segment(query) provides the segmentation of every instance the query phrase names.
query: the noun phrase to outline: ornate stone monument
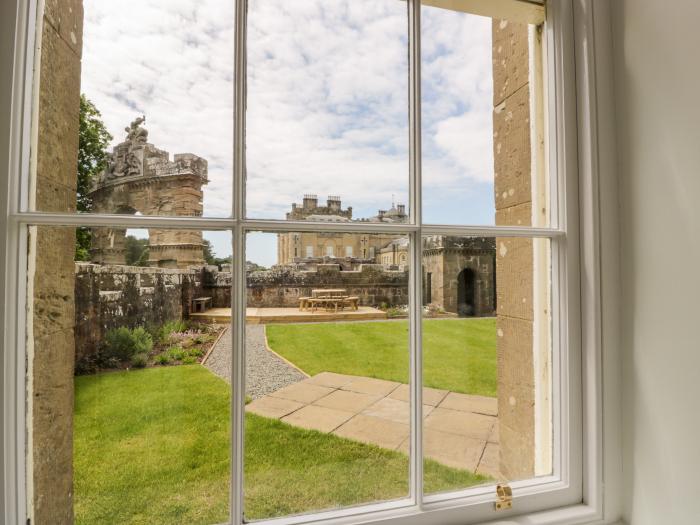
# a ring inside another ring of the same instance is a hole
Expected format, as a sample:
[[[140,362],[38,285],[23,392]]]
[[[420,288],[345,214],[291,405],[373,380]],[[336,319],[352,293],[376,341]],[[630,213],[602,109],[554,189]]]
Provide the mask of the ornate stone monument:
[[[203,211],[203,195],[202,186],[207,183],[207,160],[189,153],[176,154],[171,162],[168,153],[147,142],[149,132],[141,125],[145,123],[144,116],[136,119],[126,128],[126,140],[115,147],[108,158],[108,165],[95,181],[90,192],[93,202],[93,210],[100,213],[139,214],[150,216],[201,216]],[[200,231],[180,230],[149,229],[149,266],[181,268],[204,264],[202,236]],[[122,228],[93,228],[91,258],[93,262],[103,264],[125,264],[125,242],[126,230]]]

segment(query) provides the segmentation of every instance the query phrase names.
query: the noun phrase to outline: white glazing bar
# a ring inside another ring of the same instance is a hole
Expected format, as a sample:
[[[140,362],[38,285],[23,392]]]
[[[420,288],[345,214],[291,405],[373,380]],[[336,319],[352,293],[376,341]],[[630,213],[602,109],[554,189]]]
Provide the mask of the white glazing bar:
[[[245,217],[245,133],[246,121],[245,117],[246,109],[247,54],[246,49],[247,27],[246,23],[247,15],[247,0],[235,0],[235,22],[234,65],[234,125],[233,170],[234,182],[232,186],[232,201],[233,205],[232,216],[237,219]]]
[[[410,224],[388,223],[371,222],[367,221],[340,222],[336,223],[330,222],[299,221],[277,220],[249,220],[242,221],[248,230],[253,230],[275,232],[318,232],[322,231],[329,232],[385,233],[402,234],[410,233],[416,230],[416,226]]]
[[[234,87],[234,114],[233,205],[232,213],[234,226],[232,232],[233,241],[232,260],[233,273],[231,295],[231,349],[233,354],[231,360],[231,472],[230,523],[236,525],[244,523],[244,509],[243,486],[244,479],[245,391],[245,344],[244,333],[245,329],[246,287],[245,264],[245,233],[239,221],[245,214],[245,121],[246,99],[246,28],[247,6],[246,0],[235,0]]]
[[[27,516],[27,448],[26,415],[25,409],[27,405],[25,380],[26,376],[26,344],[27,316],[26,312],[27,278],[27,246],[28,228],[25,224],[7,229],[6,248],[5,288],[4,328],[4,348],[17,350],[12,352],[5,352],[3,357],[4,375],[2,380],[3,390],[3,401],[2,414],[4,419],[3,432],[3,439],[5,463],[4,494],[3,500],[4,510],[0,512],[6,523],[24,523]]]
[[[245,232],[240,226],[232,230],[233,238],[233,274],[231,294],[231,346],[233,354],[231,361],[231,386],[232,390],[231,399],[232,404],[231,415],[231,523],[235,525],[243,523],[243,510],[244,452],[245,384],[245,313],[246,303],[245,250]]]
[[[151,216],[139,215],[101,214],[83,213],[77,214],[63,213],[28,212],[11,215],[10,220],[15,223],[23,224],[65,226],[96,226],[135,228],[168,228],[214,230],[227,230],[235,227],[237,223],[234,219],[228,218],[176,217]]]
[[[410,255],[409,278],[409,307],[410,394],[411,415],[410,420],[410,489],[411,495],[418,506],[422,504],[423,486],[422,424],[422,262],[422,236],[421,232],[422,214],[421,143],[421,125],[420,24],[420,16],[421,4],[420,0],[408,0],[409,70],[409,125],[410,171],[409,186],[411,223],[416,226],[416,230],[410,235],[409,251]]]
[[[495,226],[443,225],[423,225],[421,229],[424,235],[474,236],[481,237],[510,237],[541,238],[557,238],[565,236],[565,231],[558,229],[550,228]]]
[[[20,224],[79,226],[100,226],[134,228],[169,228],[215,230],[228,230],[241,225],[250,230],[275,232],[292,231],[312,232],[325,231],[332,232],[383,233],[408,234],[419,231],[425,235],[444,235],[494,237],[520,237],[557,238],[565,236],[564,230],[554,228],[462,225],[423,225],[367,222],[331,223],[304,221],[266,220],[239,220],[228,218],[142,216],[111,214],[84,214],[33,212],[12,214],[9,221]]]

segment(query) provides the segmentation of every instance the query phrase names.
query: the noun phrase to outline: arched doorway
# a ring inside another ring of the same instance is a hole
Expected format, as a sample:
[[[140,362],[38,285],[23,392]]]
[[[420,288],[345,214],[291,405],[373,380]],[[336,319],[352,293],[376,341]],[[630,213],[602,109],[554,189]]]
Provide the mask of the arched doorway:
[[[460,317],[468,317],[476,315],[475,289],[475,272],[469,268],[465,268],[458,274],[458,291],[457,312]]]

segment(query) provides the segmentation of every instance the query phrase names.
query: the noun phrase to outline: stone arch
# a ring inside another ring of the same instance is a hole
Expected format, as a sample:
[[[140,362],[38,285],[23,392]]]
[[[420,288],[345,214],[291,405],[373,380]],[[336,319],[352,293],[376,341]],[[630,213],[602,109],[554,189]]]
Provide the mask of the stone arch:
[[[466,317],[475,316],[477,312],[476,274],[474,270],[470,268],[465,268],[458,274],[457,307],[457,312],[460,317]]]
[[[141,125],[146,118],[138,118],[126,128],[127,134],[126,140],[115,147],[108,157],[108,165],[94,183],[89,195],[93,203],[93,211],[101,213],[128,214],[140,213],[149,216],[201,216],[203,212],[203,185],[207,184],[207,160],[192,154],[176,154],[171,162],[168,153],[147,142],[148,132]],[[204,265],[202,235],[201,231],[162,229],[149,229],[149,266],[184,268]],[[125,264],[125,246],[126,228],[93,228],[91,261],[102,264]]]

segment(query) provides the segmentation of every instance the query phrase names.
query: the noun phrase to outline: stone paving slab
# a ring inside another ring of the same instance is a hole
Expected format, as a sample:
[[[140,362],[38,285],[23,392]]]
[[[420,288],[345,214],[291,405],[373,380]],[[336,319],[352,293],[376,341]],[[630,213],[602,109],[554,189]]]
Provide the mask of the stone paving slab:
[[[422,392],[423,402],[425,405],[429,405],[434,407],[439,405],[448,394],[448,390],[442,390],[426,387],[424,387]],[[403,401],[409,401],[409,385],[403,384],[391,393],[389,397]]]
[[[469,470],[475,472],[477,469],[486,444],[484,441],[442,431],[425,428],[423,434],[423,447],[424,453],[428,458],[433,459],[445,465],[456,468]],[[402,444],[402,450],[408,454],[408,440]]]
[[[246,410],[263,416],[277,418],[288,424],[329,433],[350,439],[408,453],[410,412],[408,385],[373,378],[324,372],[274,392],[247,405]],[[473,396],[424,387],[423,391],[424,439],[423,445],[425,456],[448,466],[485,474],[498,478],[499,447],[498,436],[497,400],[481,396]]]
[[[306,381],[301,381],[301,382],[293,384],[269,394],[274,397],[281,398],[308,404],[313,402],[320,398],[330,394],[334,389],[307,383]]]
[[[409,425],[396,422],[381,418],[358,414],[338,428],[333,433],[338,436],[380,446],[381,447],[391,449],[397,449],[401,443],[408,438],[410,431]]]
[[[330,372],[322,372],[306,380],[306,383],[313,384],[333,388],[341,388],[351,382],[356,377]]]
[[[381,396],[343,390],[335,390],[329,394],[315,401],[314,404],[320,406],[353,412],[355,413],[375,403],[381,399]]]
[[[479,474],[484,474],[496,478],[500,478],[499,463],[499,448],[497,444],[491,443],[487,443],[476,471]]]
[[[348,390],[356,392],[385,396],[389,394],[398,387],[399,387],[401,383],[367,377],[359,377],[359,376],[354,379],[342,387],[344,390]]]
[[[397,400],[387,396],[378,401],[362,411],[362,414],[370,416],[377,417],[396,422],[405,424],[409,424],[410,418],[410,402]],[[423,410],[424,417],[435,408],[429,405],[424,405]]]
[[[344,411],[313,405],[308,405],[282,418],[282,422],[308,429],[318,430],[322,432],[331,432],[353,417],[355,413]]]
[[[470,412],[493,416],[497,416],[497,399],[483,396],[469,395],[451,392],[440,402],[440,407],[454,410]]]
[[[306,404],[286,399],[278,398],[271,396],[265,396],[253,401],[246,406],[246,410],[261,416],[271,418],[281,418],[305,406]]]
[[[425,428],[446,432],[472,438],[478,439],[484,442],[488,440],[495,421],[494,417],[478,414],[436,407],[425,419]]]

